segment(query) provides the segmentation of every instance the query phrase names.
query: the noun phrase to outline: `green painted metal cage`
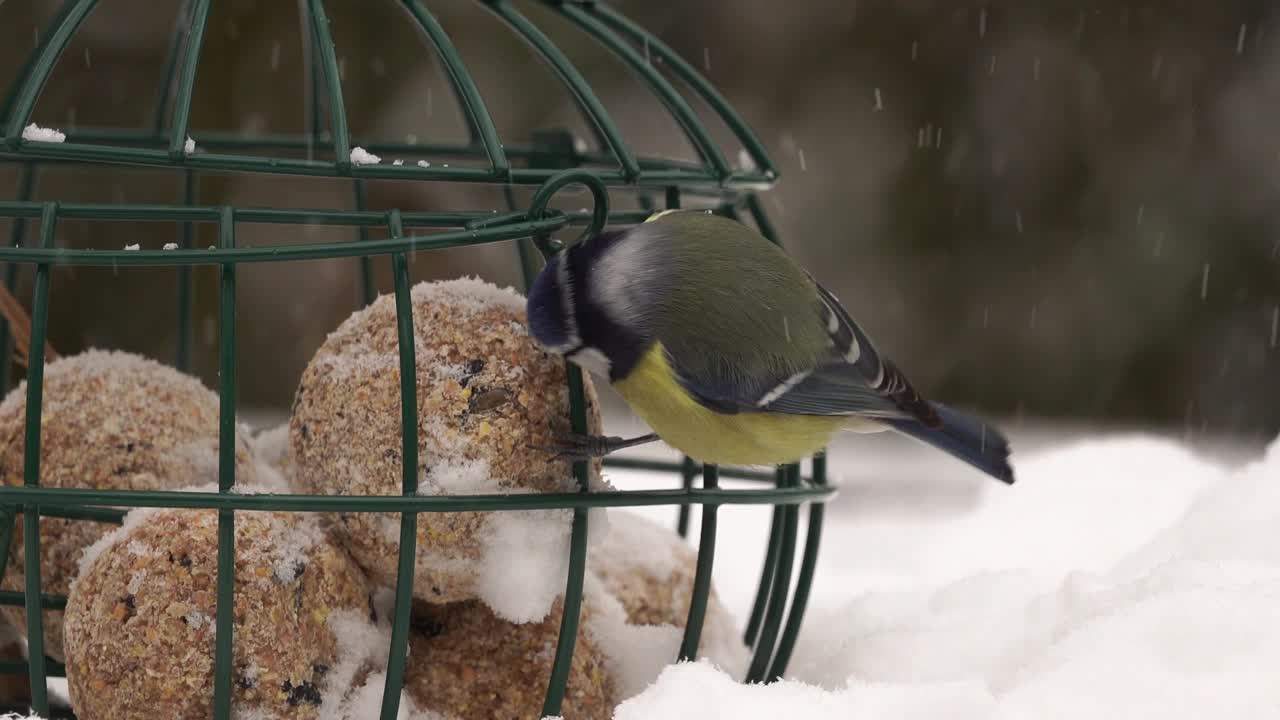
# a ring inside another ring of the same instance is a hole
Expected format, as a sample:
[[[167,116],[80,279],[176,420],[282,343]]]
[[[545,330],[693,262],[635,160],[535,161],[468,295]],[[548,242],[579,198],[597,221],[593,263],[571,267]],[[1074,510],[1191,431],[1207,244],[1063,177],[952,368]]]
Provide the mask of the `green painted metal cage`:
[[[119,522],[126,507],[217,508],[219,521],[214,718],[231,717],[233,527],[237,510],[393,512],[401,516],[397,588],[382,719],[397,716],[408,636],[417,512],[573,508],[571,552],[560,633],[542,714],[559,714],[576,638],[585,567],[587,508],[662,505],[678,506],[678,532],[687,536],[692,505],[700,508],[701,526],[694,588],[679,657],[695,657],[709,593],[720,505],[773,505],[767,550],[744,641],[754,649],[746,681],[769,681],[783,674],[799,630],[816,564],[824,502],[832,496],[823,455],[816,456],[806,477],[798,464],[767,472],[670,462],[611,459],[609,466],[671,472],[682,480],[680,488],[588,493],[586,464],[574,466],[581,492],[537,495],[417,496],[418,437],[404,431],[402,496],[233,495],[236,403],[236,276],[242,264],[344,258],[359,264],[365,303],[374,298],[372,262],[389,255],[397,310],[403,428],[418,427],[408,263],[411,255],[436,249],[492,243],[511,243],[527,283],[543,257],[564,247],[553,234],[581,227],[583,237],[610,224],[638,223],[653,211],[696,198],[722,213],[748,221],[776,243],[777,237],[755,193],[769,188],[778,177],[762,143],[703,75],[660,40],[604,3],[545,0],[542,4],[599,42],[637,76],[672,116],[699,156],[696,162],[637,156],[583,76],[537,24],[508,0],[477,2],[534,51],[571,94],[595,139],[594,149],[559,129],[538,133],[529,145],[504,143],[462,58],[425,0],[403,0],[399,3],[438,57],[469,128],[469,141],[458,145],[392,142],[350,137],[339,67],[323,0],[300,2],[311,87],[310,133],[293,137],[215,133],[198,137],[202,153],[187,152],[188,120],[212,0],[189,0],[179,13],[155,102],[154,126],[132,130],[76,128],[59,144],[23,139],[37,101],[60,57],[97,2],[67,0],[49,25],[39,30],[35,48],[0,105],[0,161],[20,168],[18,197],[0,199],[0,218],[12,219],[12,235],[0,251],[8,287],[14,288],[20,273],[34,273],[26,396],[24,486],[0,488],[0,557],[7,557],[16,522],[24,523],[25,591],[0,593],[0,602],[26,607],[29,660],[0,665],[4,672],[30,674],[31,709],[50,717],[46,679],[64,670],[43,652],[41,608],[62,609],[67,598],[41,592],[39,530],[40,516]],[[191,268],[202,264],[219,270],[219,493],[41,488],[40,481],[41,397],[53,266],[178,267],[177,368],[191,365]],[[83,203],[31,199],[38,175],[52,166],[107,164],[157,167],[180,173],[182,201],[171,204]],[[355,209],[272,208],[198,205],[194,189],[200,178],[229,172],[341,178],[351,184]],[[503,187],[508,207],[439,212],[366,209],[366,181],[374,179],[414,183],[485,183]],[[177,250],[70,249],[55,245],[60,220],[121,223],[170,222],[178,227]],[[246,223],[351,227],[351,241],[266,247],[238,247],[236,226]],[[359,164],[349,158],[357,145],[375,153],[405,152],[477,160],[478,166]],[[691,94],[729,128],[751,162],[732,165],[686,97]],[[595,207],[575,212],[552,208],[553,195],[570,184],[588,188]],[[571,426],[579,432],[587,427],[582,376],[570,366]],[[0,337],[0,390],[9,391],[13,339],[6,324]],[[217,246],[205,249],[192,246],[196,226],[216,227]],[[610,198],[630,193],[640,210],[610,213]],[[333,160],[292,157],[276,151],[324,150]],[[758,481],[761,487],[721,488],[720,477]],[[809,506],[805,539],[798,548],[801,504]],[[536,188],[527,207],[518,207],[516,188]],[[386,239],[370,239],[374,228],[385,230]]]

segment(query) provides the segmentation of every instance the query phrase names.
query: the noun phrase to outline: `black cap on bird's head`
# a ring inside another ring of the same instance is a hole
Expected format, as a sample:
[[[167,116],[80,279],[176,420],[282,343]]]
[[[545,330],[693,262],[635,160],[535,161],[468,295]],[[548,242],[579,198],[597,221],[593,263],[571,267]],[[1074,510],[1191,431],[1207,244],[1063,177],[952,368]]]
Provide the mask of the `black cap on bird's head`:
[[[593,326],[588,296],[589,270],[601,253],[624,235],[624,231],[605,231],[574,245],[551,257],[532,285],[527,300],[527,316],[533,339],[546,350],[560,354],[568,354],[590,344],[584,323]]]
[[[527,315],[531,336],[543,350],[565,356],[577,363],[607,376],[611,367],[616,370],[630,367],[633,363],[634,349],[640,341],[628,329],[621,327],[593,301],[592,284],[603,282],[592,273],[597,260],[620,240],[627,236],[627,231],[606,231],[573,246],[550,258],[530,288],[527,300]]]
[[[581,345],[581,338],[578,332],[572,295],[573,282],[563,255],[557,255],[548,259],[547,264],[533,282],[527,300],[527,316],[531,334],[536,343],[549,352],[565,355]]]

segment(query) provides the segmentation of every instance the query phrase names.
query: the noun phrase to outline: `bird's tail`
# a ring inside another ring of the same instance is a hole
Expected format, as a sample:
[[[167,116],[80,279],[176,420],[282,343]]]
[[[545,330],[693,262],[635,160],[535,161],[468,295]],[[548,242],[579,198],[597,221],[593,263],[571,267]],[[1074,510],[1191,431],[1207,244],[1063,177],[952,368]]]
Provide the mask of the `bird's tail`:
[[[1008,461],[1010,450],[1007,440],[997,429],[980,419],[951,409],[939,403],[930,403],[943,423],[938,427],[928,427],[916,419],[897,419],[886,422],[893,429],[938,448],[1005,483],[1011,484],[1015,481],[1013,471]]]

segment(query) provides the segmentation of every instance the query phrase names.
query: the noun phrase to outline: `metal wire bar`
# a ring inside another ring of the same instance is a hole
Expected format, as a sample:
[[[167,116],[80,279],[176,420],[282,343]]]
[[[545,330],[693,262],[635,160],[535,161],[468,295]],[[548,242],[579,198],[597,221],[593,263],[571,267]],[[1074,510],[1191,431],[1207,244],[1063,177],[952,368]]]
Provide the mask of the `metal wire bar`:
[[[690,490],[668,489],[595,492],[588,495],[577,493],[541,493],[529,495],[504,495],[500,494],[402,497],[394,496],[325,496],[294,494],[221,495],[217,493],[30,487],[0,487],[0,501],[7,503],[32,503],[62,507],[91,506],[202,508],[266,511],[342,512],[463,512],[675,505],[686,503],[701,505],[788,505],[828,499],[836,493],[834,487],[802,487],[760,489],[696,488]]]
[[[568,574],[556,651],[542,713],[543,717],[559,716],[571,666],[580,618],[583,585],[585,574],[588,522],[588,509],[579,507],[575,509],[573,514]],[[587,433],[585,390],[581,371],[576,365],[566,362],[569,390],[571,429],[577,433]],[[589,474],[586,460],[574,461],[573,470],[582,495],[589,494]]]
[[[36,597],[41,607],[48,610],[62,610],[66,608],[67,599],[65,595],[41,593],[34,595],[24,592],[0,590],[0,605],[15,606],[22,606],[26,612],[30,612],[27,601],[28,597]]]
[[[71,519],[120,524],[127,512],[119,509],[91,507],[41,505],[41,516],[58,518]]]
[[[303,83],[304,95],[305,156],[308,161],[313,160],[321,131],[323,120],[319,102],[320,90],[320,71],[315,54],[316,38],[307,7],[308,0],[297,0],[299,19],[304,79]]]
[[[17,506],[5,506],[0,509],[0,581],[7,572],[9,562],[9,554],[16,527]],[[23,605],[25,601],[20,599],[18,603]]]
[[[37,58],[26,71],[23,81],[11,107],[5,139],[9,145],[15,148],[22,144],[22,129],[28,122],[36,102],[57,60],[70,41],[76,29],[94,6],[97,0],[78,0],[59,21],[47,44],[42,47]]]
[[[0,319],[0,393],[7,393],[11,383],[13,345],[14,341],[7,320]],[[23,163],[19,183],[18,196],[21,201],[30,201],[34,192],[36,177],[36,163]],[[9,246],[19,248],[23,246],[28,223],[25,218],[15,218],[11,226]],[[18,267],[17,263],[8,263],[5,269],[4,284],[11,294],[15,290]]]
[[[373,272],[372,258],[363,254],[359,259],[360,271],[361,306],[369,306],[376,298],[376,289]],[[367,202],[367,190],[365,181],[358,179],[352,182],[357,211],[368,211]],[[363,243],[369,241],[370,237],[368,226],[360,224],[357,234],[358,241]]]
[[[397,180],[475,182],[489,183],[507,180],[517,184],[541,184],[554,175],[554,171],[547,169],[512,169],[506,178],[498,177],[490,168],[394,165],[388,164],[352,165],[348,162],[340,168],[337,162],[209,153],[186,156],[183,165],[202,170],[247,172],[318,177],[359,177]],[[68,142],[58,143],[24,142],[19,151],[0,151],[0,159],[55,159],[97,163],[121,163],[144,166],[173,166],[166,150],[161,150]],[[609,185],[660,186],[678,184],[694,187],[719,187],[742,190],[758,189],[767,186],[755,181],[732,180],[726,183],[713,174],[704,171],[674,168],[639,171],[629,176],[622,171],[592,170],[594,174]]]
[[[177,94],[174,100],[168,147],[169,158],[176,162],[185,159],[185,143],[195,80],[210,6],[210,0],[194,0],[195,4],[192,12],[183,61],[180,72]]]
[[[58,210],[60,219],[95,220],[124,220],[190,222],[217,222],[220,206],[61,203]],[[312,225],[377,226],[382,224],[383,211],[334,210],[328,209],[290,209],[239,207],[234,209],[236,222]],[[463,227],[469,230],[497,227],[523,221],[530,216],[525,211],[499,215],[492,210],[486,212],[478,211],[440,212],[401,212],[404,227]],[[42,203],[25,201],[0,201],[0,217],[27,218],[40,217]],[[555,231],[565,226],[595,223],[595,213],[579,211],[563,213],[555,210],[554,217],[564,219],[554,227],[537,226],[537,232]],[[607,220],[609,224],[639,223],[651,214],[644,211],[622,211],[610,215]]]
[[[768,542],[757,591],[744,633],[744,644],[754,647],[759,634],[759,630],[765,613],[778,559],[780,533],[782,529],[782,506],[775,506],[772,515]],[[779,466],[774,473],[775,484],[778,489],[786,487],[785,470]]]
[[[713,85],[680,55],[654,35],[630,20],[606,3],[589,3],[586,10],[645,46],[679,77],[699,94],[726,124],[742,144],[763,176],[771,181],[777,179],[778,173],[763,144],[742,117]]]
[[[47,676],[52,677],[61,677],[65,676],[65,666],[56,660],[46,655],[45,660],[46,667],[48,668]],[[15,665],[23,668],[18,672],[27,673],[27,667],[25,662],[17,661],[8,666],[10,667]],[[51,708],[51,712],[54,713],[53,717],[58,717],[57,713],[61,708]],[[24,713],[30,711],[25,706],[22,711]]]
[[[152,129],[158,135],[162,130],[169,98],[174,82],[178,56],[187,35],[188,23],[183,21],[191,16],[192,6],[192,0],[184,0],[175,20],[161,72],[161,84],[157,91],[155,106],[153,112]]]
[[[402,457],[402,496],[416,497],[418,484],[418,425],[415,344],[407,257],[402,253],[392,255],[400,368]],[[398,714],[405,661],[407,653],[414,573],[416,565],[417,513],[404,511],[400,518],[400,531],[395,602],[387,670],[380,716],[382,720],[395,720]],[[389,233],[394,237],[402,233],[398,214],[392,210],[387,217]]]
[[[59,143],[25,143],[17,153],[0,145],[0,159],[40,158],[49,161],[82,161],[79,151],[68,153],[67,148],[85,147],[97,153],[96,160],[141,165],[145,167],[174,167],[166,151],[168,137],[154,133],[112,128],[79,128],[67,132],[68,142]],[[736,173],[723,183],[697,163],[666,158],[635,158],[641,170],[640,176],[629,182],[618,170],[593,170],[611,184],[638,184],[652,186],[685,178],[687,191],[763,190],[773,184],[758,173]],[[309,136],[238,136],[233,133],[211,131],[201,133],[200,146],[206,150],[306,151],[306,170],[300,170],[286,158],[252,158],[259,163],[252,172],[317,175],[320,170],[334,165],[314,160],[315,137]],[[351,142],[379,155],[402,154],[464,158],[484,158],[484,147],[441,143],[392,142],[357,138]],[[405,165],[400,169],[421,173],[408,179],[435,179],[441,173],[464,182],[503,182],[490,168],[444,168],[438,164],[427,168]],[[183,165],[198,159],[204,169],[249,169],[230,164],[225,167],[222,159],[245,160],[243,155],[218,155],[205,152],[196,158],[187,158]],[[572,165],[612,163],[614,155],[602,152],[572,150],[566,161]],[[539,183],[564,165],[553,168],[511,170],[519,176],[506,178],[522,184]],[[502,145],[507,157],[533,160],[546,151],[542,146]],[[151,146],[152,154],[138,154],[134,146]],[[664,179],[661,172],[685,173]],[[378,165],[393,168],[397,165]]]
[[[552,69],[565,85],[586,117],[602,136],[605,144],[614,155],[626,180],[633,181],[640,175],[640,168],[612,119],[583,77],[565,54],[556,47],[545,34],[505,0],[485,0],[485,5],[526,41]]]
[[[624,41],[605,24],[577,4],[560,2],[553,4],[557,11],[600,42],[643,78],[665,106],[672,114],[698,153],[709,166],[708,171],[722,178],[726,178],[733,172],[718,147],[687,102],[671,84],[652,66],[647,58],[641,55],[629,44]]]
[[[542,712],[543,717],[559,716],[570,670],[580,618],[583,586],[585,575],[589,505],[575,505],[572,522],[569,563],[556,650]],[[592,236],[604,228],[609,216],[609,195],[603,184],[592,174],[579,170],[569,169],[556,174],[535,192],[528,211],[530,217],[541,217],[548,212],[547,206],[554,194],[564,187],[575,184],[585,185],[593,197],[592,220],[579,239]],[[582,374],[578,365],[565,361],[568,386],[570,430],[579,433],[587,433],[587,402]],[[572,496],[586,500],[594,499],[598,495],[590,493],[589,470],[585,459],[573,462],[573,472],[580,491]],[[547,258],[564,245],[552,242],[548,234],[533,235],[533,242]]]
[[[331,141],[309,136],[267,134],[247,136],[233,132],[211,130],[201,133],[200,146],[205,149],[295,151],[314,149],[334,150]],[[353,138],[351,142],[378,154],[399,153],[428,156],[483,158],[486,154],[483,145],[395,141],[378,138]],[[145,131],[123,128],[79,127],[66,132],[68,141],[74,144],[109,144],[114,147],[138,145],[167,148],[168,136],[155,131]],[[703,172],[703,165],[691,161],[661,157],[636,157],[641,170],[682,170]],[[543,145],[505,144],[501,147],[508,158],[532,159],[547,152]],[[576,166],[581,163],[601,164],[616,161],[611,153],[573,150],[567,158]]]
[[[335,159],[334,164],[338,173],[344,175],[348,174],[352,166],[350,155],[348,128],[341,85],[341,80],[335,52],[335,47],[329,29],[329,20],[324,10],[322,0],[309,0],[307,7],[310,17],[326,88],[326,100],[330,115],[330,129],[334,147]]]
[[[235,484],[236,457],[235,398],[236,384],[235,264],[226,263],[220,267],[219,410],[219,495],[227,496]],[[232,698],[233,623],[235,554],[234,547],[234,509],[225,507],[218,512],[218,542],[216,602],[214,696],[214,716],[216,720],[230,720]],[[235,246],[234,210],[228,206],[222,209],[219,221],[219,246],[228,250]]]
[[[683,488],[687,491],[693,489],[693,480],[698,471],[698,464],[686,455],[681,462],[680,469]],[[690,505],[683,504],[678,507],[677,524],[677,534],[682,538],[687,538],[690,519]]]
[[[753,194],[746,197],[746,208],[757,226],[760,234],[776,244],[781,244],[780,240],[775,228],[765,212],[758,196]]]
[[[355,257],[363,254],[379,255],[482,244],[526,237],[546,229],[554,229],[567,224],[562,215],[541,220],[482,230],[374,240],[361,244],[346,242],[258,248],[238,248],[231,250],[190,250],[181,252],[145,250],[131,251],[82,250],[62,248],[17,250],[0,248],[0,260],[65,265],[108,266],[222,264]]]
[[[626,470],[677,472],[681,471],[684,463],[680,462],[635,458],[613,457],[605,457],[604,465],[608,467]],[[774,472],[722,466],[718,470],[718,475],[723,478],[768,482],[776,482],[776,476]],[[695,472],[703,471],[703,466],[695,462]],[[809,478],[801,478],[807,483]]]
[[[791,608],[774,657],[766,678],[770,681],[780,679],[786,671],[803,619],[815,572],[823,524],[825,505],[819,501],[810,505],[805,545]],[[813,476],[815,484],[822,485],[826,484],[826,456],[824,452],[813,457]]]
[[[700,539],[690,604],[678,660],[683,661],[696,659],[711,586],[716,541],[718,506],[702,506],[701,517]],[[706,465],[703,469],[703,488],[718,488],[718,468],[714,465]]]
[[[749,683],[764,681],[768,664],[772,656],[777,635],[786,607],[787,597],[790,591],[791,572],[794,560],[799,507],[792,505],[780,508],[782,518],[779,547],[768,605],[760,630],[752,661],[745,681]],[[786,466],[784,474],[786,486],[791,487],[798,485],[799,469],[797,464]]]
[[[460,55],[435,17],[417,0],[404,0],[406,6],[435,48],[460,99],[474,137],[478,133],[479,139],[489,160],[492,171],[498,177],[505,177],[511,169],[491,117],[475,84]]]
[[[24,488],[39,488],[42,402],[51,269],[47,263],[38,265],[32,307],[32,323],[28,362],[26,408],[24,435]],[[26,503],[23,507],[24,535],[24,579],[27,644],[30,661],[30,688],[32,708],[39,714],[47,714],[48,706],[44,652],[43,619],[40,600],[41,578],[40,534],[40,515],[38,503]],[[41,247],[53,246],[57,225],[57,202],[47,202],[41,216]]]
[[[526,294],[531,287],[541,267],[539,254],[530,239],[522,239],[516,241],[517,250],[523,284]],[[512,185],[504,183],[503,190],[504,200],[509,211],[516,212],[516,202]]]
[[[192,275],[191,266],[183,266],[178,269],[176,310],[177,314],[175,366],[179,371],[188,372],[191,364],[191,353]],[[197,191],[197,177],[188,169],[183,174],[183,202],[186,207],[194,207]],[[179,247],[186,252],[193,247],[194,225],[189,221],[182,223],[179,238]]]
[[[52,31],[41,33],[35,47],[26,55],[21,70],[13,77],[18,78],[29,77],[32,68],[48,47],[53,35]],[[21,85],[15,81],[8,86],[3,101],[0,101],[0,128],[7,126],[8,118],[18,95]],[[64,0],[63,4],[57,9],[51,18],[48,27],[57,28],[63,23],[67,16],[75,6],[75,0]],[[0,130],[0,141],[4,136]]]

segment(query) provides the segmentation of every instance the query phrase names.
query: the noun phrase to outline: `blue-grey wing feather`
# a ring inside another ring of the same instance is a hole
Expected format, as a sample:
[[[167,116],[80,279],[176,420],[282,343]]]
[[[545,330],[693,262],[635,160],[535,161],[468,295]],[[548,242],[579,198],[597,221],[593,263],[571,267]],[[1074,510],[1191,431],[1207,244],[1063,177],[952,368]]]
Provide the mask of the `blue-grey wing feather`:
[[[825,328],[830,340],[829,353],[805,367],[735,378],[731,368],[713,375],[697,372],[681,366],[680,358],[669,354],[668,359],[685,389],[707,407],[725,413],[748,412],[769,412],[800,415],[855,416],[889,419],[910,417],[912,413],[899,405],[886,383],[886,367],[868,337],[854,322],[832,294],[815,281],[818,301],[813,308],[817,321]]]
[[[840,361],[816,369],[805,375],[768,402],[755,409],[763,411],[804,415],[851,415],[880,418],[903,418],[908,414],[888,397],[869,385],[862,373],[855,365]]]

